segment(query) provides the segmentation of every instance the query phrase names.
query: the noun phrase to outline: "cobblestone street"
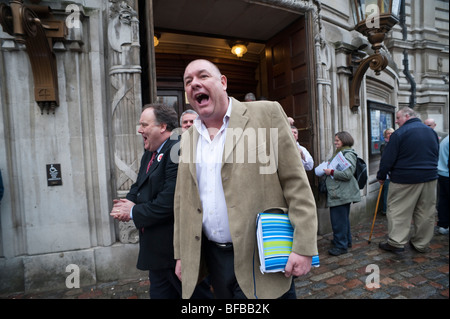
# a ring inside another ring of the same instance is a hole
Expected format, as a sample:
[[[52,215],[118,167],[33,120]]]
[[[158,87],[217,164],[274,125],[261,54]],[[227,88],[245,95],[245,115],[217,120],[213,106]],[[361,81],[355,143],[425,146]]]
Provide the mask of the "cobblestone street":
[[[321,267],[312,269],[308,275],[296,279],[296,289],[298,299],[449,299],[449,239],[448,235],[435,234],[430,246],[431,250],[424,254],[414,251],[411,247],[407,246],[404,253],[396,254],[384,251],[378,248],[378,244],[386,238],[387,229],[385,216],[379,215],[373,231],[372,240],[369,245],[368,240],[370,232],[371,222],[357,225],[352,228],[353,246],[348,253],[337,257],[330,256],[327,252],[331,244],[332,234],[320,236],[318,242]],[[149,299],[148,293],[149,283],[148,278],[136,278],[128,280],[123,280],[98,284],[94,286],[38,293],[17,293],[0,296],[0,298],[15,299]],[[379,279],[375,277],[379,270]]]
[[[435,234],[430,246],[431,251],[424,254],[419,253],[408,246],[404,253],[398,254],[387,252],[378,248],[379,242],[384,241],[387,234],[386,217],[382,215],[377,217],[370,244],[368,242],[371,223],[357,225],[352,228],[353,240],[353,246],[348,253],[337,257],[328,255],[327,251],[330,246],[331,234],[322,237],[319,241],[319,249],[321,260],[321,266],[311,271],[306,278],[298,279],[296,283],[298,298],[311,298],[315,299],[330,298],[371,299],[432,299],[449,298],[449,260],[448,235]],[[379,270],[379,288],[375,288],[376,281],[374,277],[376,270]]]

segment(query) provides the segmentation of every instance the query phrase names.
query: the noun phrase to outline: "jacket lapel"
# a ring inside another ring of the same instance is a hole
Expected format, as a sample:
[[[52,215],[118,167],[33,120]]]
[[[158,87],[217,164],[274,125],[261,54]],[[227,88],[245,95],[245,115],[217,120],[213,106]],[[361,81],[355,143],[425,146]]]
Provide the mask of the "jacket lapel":
[[[232,154],[234,150],[236,145],[239,141],[242,136],[247,124],[249,118],[244,114],[248,111],[244,104],[233,98],[232,99],[232,109],[229,121],[228,129],[231,129],[226,135],[223,157],[222,162],[222,166],[230,160],[229,158]]]
[[[144,171],[143,177],[140,181],[139,186],[141,186],[150,176],[156,169],[159,165],[160,161],[162,160],[162,156],[170,156],[170,154],[165,154],[166,150],[170,147],[171,143],[174,143],[169,139],[168,139],[162,148],[160,152],[156,155],[152,164],[147,172]],[[149,152],[148,157],[147,155],[148,159],[145,163],[145,171],[151,158],[152,153]]]
[[[195,127],[193,127],[192,132],[193,133],[189,135],[190,142],[189,149],[192,153],[188,155],[189,157],[189,169],[194,180],[197,180],[196,167],[196,163],[197,143],[200,135]]]

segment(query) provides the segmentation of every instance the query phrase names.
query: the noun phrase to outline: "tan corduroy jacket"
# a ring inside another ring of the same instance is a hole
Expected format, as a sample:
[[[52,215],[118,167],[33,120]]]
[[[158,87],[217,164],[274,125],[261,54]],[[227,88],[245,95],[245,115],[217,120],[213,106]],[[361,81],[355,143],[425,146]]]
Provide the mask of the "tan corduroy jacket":
[[[228,213],[229,223],[234,249],[235,275],[242,290],[248,298],[255,298],[255,290],[257,298],[278,298],[290,288],[292,278],[286,278],[283,273],[262,274],[259,269],[259,258],[256,245],[256,214],[272,207],[283,207],[288,209],[291,222],[294,227],[294,236],[293,251],[301,255],[310,256],[317,254],[317,221],[315,201],[296,145],[285,113],[279,103],[266,101],[243,103],[232,98],[232,109],[226,134],[221,175]],[[183,298],[189,298],[201,276],[203,263],[201,263],[202,221],[203,212],[198,190],[195,157],[199,134],[194,126],[182,135],[181,151],[175,195],[175,206],[174,253],[175,259],[181,259]]]

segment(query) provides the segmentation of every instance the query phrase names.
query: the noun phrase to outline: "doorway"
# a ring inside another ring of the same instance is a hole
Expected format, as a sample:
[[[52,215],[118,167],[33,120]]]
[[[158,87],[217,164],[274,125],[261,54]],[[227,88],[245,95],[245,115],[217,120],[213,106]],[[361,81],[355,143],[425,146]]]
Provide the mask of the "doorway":
[[[228,94],[243,102],[246,93],[253,92],[256,96],[279,102],[288,116],[294,118],[296,126],[299,130],[299,143],[306,148],[315,157],[315,144],[319,145],[318,141],[314,141],[315,122],[314,117],[315,108],[313,68],[314,64],[306,13],[265,5],[256,1],[251,3],[241,0],[217,0],[213,2],[205,0],[190,1],[184,0],[147,0],[146,3],[152,5],[151,15],[154,33],[159,36],[159,45],[154,48],[154,65],[156,76],[157,93],[160,98],[175,102],[174,106],[179,115],[185,110],[190,108],[184,96],[183,75],[186,64],[195,59],[204,58],[214,62],[228,79]],[[236,39],[247,43],[248,52],[241,58],[231,55],[230,44]],[[143,88],[150,83],[154,83],[155,79],[149,79],[147,68],[143,67]],[[146,48],[145,55],[150,51],[144,43],[140,49]],[[310,183],[314,177],[309,171]],[[146,38],[141,35],[141,42]],[[144,94],[142,101],[146,102]]]
[[[313,78],[310,66],[313,61],[309,61],[309,48],[307,38],[307,30],[304,16],[303,16],[269,40],[266,45],[267,74],[269,98],[280,103],[288,116],[292,117],[295,121],[294,125],[298,128],[299,132],[298,137],[298,142],[308,150],[312,154],[314,154],[314,145],[313,140],[314,136],[312,92]],[[307,172],[311,183],[313,176],[312,172]]]

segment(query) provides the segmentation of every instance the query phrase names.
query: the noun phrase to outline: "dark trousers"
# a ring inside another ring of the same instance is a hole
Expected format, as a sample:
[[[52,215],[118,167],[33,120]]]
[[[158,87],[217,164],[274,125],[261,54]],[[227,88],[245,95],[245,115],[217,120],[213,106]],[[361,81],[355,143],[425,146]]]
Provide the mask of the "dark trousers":
[[[390,179],[386,179],[384,182],[383,187],[382,194],[383,192],[383,205],[382,212],[385,214],[387,211],[387,200],[389,187]]]
[[[219,299],[247,299],[247,298],[240,288],[235,276],[234,269],[234,251],[232,245],[226,248],[218,247],[215,242],[210,241],[203,235],[202,247],[206,262],[209,271],[211,283],[213,288],[215,297]],[[296,295],[294,282],[292,279],[292,284],[290,290],[283,295],[280,299],[296,299]]]
[[[437,224],[439,227],[448,228],[449,224],[449,208],[450,210],[449,203],[450,199],[449,188],[449,177],[439,175],[438,183],[439,187],[438,208],[437,206],[438,214],[438,222]]]
[[[343,250],[347,250],[348,247],[351,246],[352,241],[351,236],[351,232],[349,216],[350,210],[350,203],[346,204],[332,207],[330,207],[330,216],[333,233],[333,242],[336,247]]]
[[[181,295],[182,288],[181,283],[175,273],[175,268],[167,268],[169,269],[155,270],[150,270],[149,273],[150,287],[149,294],[151,299],[181,299],[182,293]],[[213,297],[208,280],[203,280],[195,289],[191,299],[212,299]]]

